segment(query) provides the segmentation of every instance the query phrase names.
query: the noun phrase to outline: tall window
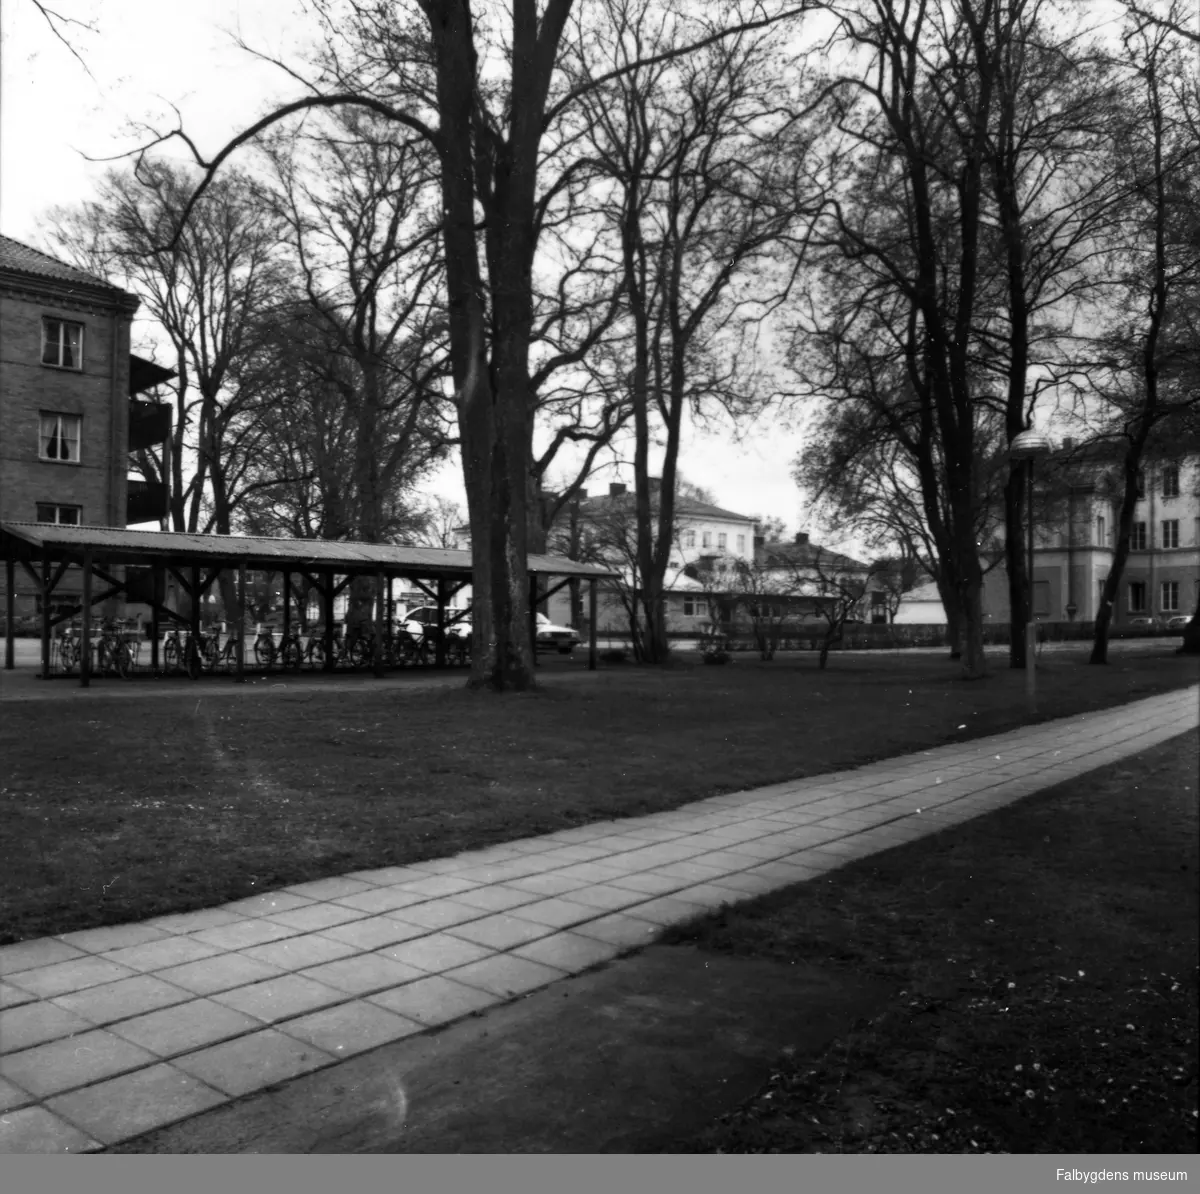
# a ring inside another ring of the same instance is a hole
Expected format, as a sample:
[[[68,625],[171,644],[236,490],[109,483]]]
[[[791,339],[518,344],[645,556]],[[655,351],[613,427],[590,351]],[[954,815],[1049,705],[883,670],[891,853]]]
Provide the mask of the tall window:
[[[78,370],[82,368],[83,325],[58,319],[44,318],[42,322],[42,364]]]
[[[686,616],[697,616],[700,612],[700,603],[698,599],[694,597],[688,596],[683,598],[683,614]]]
[[[1179,583],[1175,581],[1166,581],[1161,583],[1161,609],[1165,612],[1176,612],[1179,608]]]
[[[1163,494],[1164,498],[1173,498],[1179,496],[1179,469],[1175,466],[1168,466],[1163,471]]]
[[[1179,545],[1179,520],[1164,520],[1162,523],[1162,548],[1177,548]]]
[[[1107,545],[1107,536],[1106,519],[1102,516],[1098,516],[1096,522],[1097,540],[1097,544],[1101,546]]]
[[[1138,470],[1136,474],[1136,495],[1139,500],[1145,497],[1145,475],[1143,470]]]
[[[1130,582],[1129,587],[1129,613],[1141,613],[1145,611],[1146,605],[1146,586],[1144,582]]]
[[[727,533],[718,533],[717,540],[717,545],[719,550],[725,550],[727,545]]]
[[[702,533],[702,548],[710,548],[712,544],[712,534],[709,530]]]
[[[37,503],[37,521],[43,523],[52,523],[60,525],[81,525],[81,507],[43,503]]]
[[[696,534],[695,530],[690,529],[684,532],[684,547],[691,548],[695,547],[696,539]]]
[[[1145,550],[1147,543],[1146,523],[1142,521],[1132,523],[1130,537],[1130,546],[1131,550]]]
[[[80,443],[81,421],[80,416],[41,411],[39,430],[39,455],[41,459],[54,461],[79,463],[80,458]]]
[[[736,540],[738,553],[740,554],[745,551],[745,534],[739,534]]]

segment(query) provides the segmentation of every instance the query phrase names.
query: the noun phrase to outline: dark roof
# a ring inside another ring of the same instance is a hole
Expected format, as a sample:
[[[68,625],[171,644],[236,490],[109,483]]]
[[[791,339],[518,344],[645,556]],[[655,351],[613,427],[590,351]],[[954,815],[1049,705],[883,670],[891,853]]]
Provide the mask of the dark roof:
[[[769,566],[774,562],[784,565],[807,567],[813,565],[818,553],[820,553],[822,565],[828,568],[866,570],[868,565],[852,558],[812,543],[777,542],[764,544],[756,547],[755,558],[758,563]]]
[[[134,395],[175,378],[178,374],[173,370],[135,355],[130,354],[130,394]]]
[[[111,294],[129,297],[125,291],[100,278],[59,260],[12,238],[0,234],[0,269],[34,277],[73,284],[107,292]]]
[[[754,523],[754,517],[744,515],[686,497],[676,499],[676,514],[694,517],[706,517]],[[582,510],[600,510],[616,501],[624,501],[631,504],[635,496],[631,491],[617,495],[601,494],[583,499],[580,504]],[[657,495],[652,494],[652,503]]]
[[[0,522],[0,556],[20,555],[22,548],[34,548],[34,556],[70,553],[76,556],[86,548],[118,562],[134,563],[168,559],[212,565],[227,561],[315,568],[331,567],[338,571],[369,571],[376,568],[419,577],[471,574],[472,554],[466,551],[341,541],[191,534],[95,526],[77,526],[21,522]],[[607,578],[619,575],[609,569],[548,555],[529,555],[529,571],[543,575]]]

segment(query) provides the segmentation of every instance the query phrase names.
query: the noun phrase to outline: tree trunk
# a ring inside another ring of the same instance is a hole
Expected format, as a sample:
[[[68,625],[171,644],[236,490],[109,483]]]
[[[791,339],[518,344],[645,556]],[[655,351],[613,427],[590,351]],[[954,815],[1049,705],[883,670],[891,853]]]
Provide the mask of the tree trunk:
[[[1178,652],[1182,654],[1193,654],[1200,655],[1200,608],[1199,606],[1184,630],[1183,643]]]
[[[1010,637],[1009,652],[1010,668],[1023,669],[1027,666],[1025,639],[1025,626],[1031,620],[1028,602],[1026,536],[1027,532],[1025,520],[1031,514],[1026,509],[1024,476],[1026,466],[1011,469],[1004,491],[1005,515],[1005,563],[1007,572],[1010,609]]]
[[[1108,637],[1120,585],[1129,554],[1131,530],[1137,502],[1137,476],[1145,434],[1139,434],[1138,438],[1132,443],[1125,457],[1123,470],[1125,486],[1119,516],[1112,566],[1105,582],[1096,618],[1090,664],[1101,665],[1108,663]]]

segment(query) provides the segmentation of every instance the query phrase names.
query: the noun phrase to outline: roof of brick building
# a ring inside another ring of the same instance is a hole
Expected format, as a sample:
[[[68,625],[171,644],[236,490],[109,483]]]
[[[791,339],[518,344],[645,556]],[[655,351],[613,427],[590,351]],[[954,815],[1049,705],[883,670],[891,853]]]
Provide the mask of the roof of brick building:
[[[120,287],[115,286],[106,280],[90,274],[10,237],[0,235],[0,269],[28,275],[102,289],[117,293],[124,293]]]

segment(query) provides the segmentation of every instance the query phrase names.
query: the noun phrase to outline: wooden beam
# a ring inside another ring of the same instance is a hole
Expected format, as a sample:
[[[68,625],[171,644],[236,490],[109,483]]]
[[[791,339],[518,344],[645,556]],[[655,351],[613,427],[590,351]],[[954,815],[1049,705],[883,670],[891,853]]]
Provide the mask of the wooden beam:
[[[14,623],[15,617],[15,560],[10,556],[5,560],[6,585],[5,609],[6,613],[5,654],[5,669],[10,670],[14,669],[15,631]]]
[[[81,628],[80,681],[81,687],[86,688],[90,686],[91,670],[91,631],[92,582],[93,578],[91,552],[85,550],[83,559],[82,624]]]
[[[245,561],[240,561],[238,567],[238,607],[237,636],[238,640],[236,664],[236,677],[238,683],[244,683],[245,677],[246,629],[246,568]]]
[[[597,641],[598,637],[597,624],[597,580],[593,577],[589,583],[589,670],[594,671],[597,667]]]
[[[50,680],[50,653],[51,645],[50,630],[51,626],[50,599],[52,590],[50,583],[50,563],[49,559],[43,559],[40,586],[42,594],[42,653],[43,679]]]

